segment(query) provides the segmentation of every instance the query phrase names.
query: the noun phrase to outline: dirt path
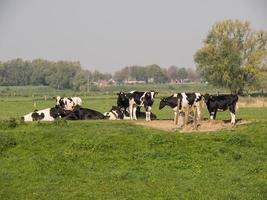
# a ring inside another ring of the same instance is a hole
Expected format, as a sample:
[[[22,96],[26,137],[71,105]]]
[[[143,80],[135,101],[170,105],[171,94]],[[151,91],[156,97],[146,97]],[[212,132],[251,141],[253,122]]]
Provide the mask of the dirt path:
[[[178,126],[174,124],[175,123],[171,120],[155,120],[153,121],[148,122],[144,121],[135,121],[134,123],[138,125],[141,125],[146,127],[158,129],[168,131],[174,131],[178,130],[181,132],[203,132],[216,131],[224,129],[231,129],[235,127],[240,125],[245,124],[251,123],[250,121],[242,120],[238,120],[235,126],[231,125],[229,121],[215,120],[207,120],[201,121],[196,130],[195,130],[191,124],[189,124],[185,126],[182,128],[178,128]]]

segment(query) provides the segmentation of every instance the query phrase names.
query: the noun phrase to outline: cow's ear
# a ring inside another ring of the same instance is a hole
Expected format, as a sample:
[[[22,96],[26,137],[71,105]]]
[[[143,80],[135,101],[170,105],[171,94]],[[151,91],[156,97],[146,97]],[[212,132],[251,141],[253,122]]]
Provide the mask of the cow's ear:
[[[160,93],[156,91],[154,94],[158,94]]]

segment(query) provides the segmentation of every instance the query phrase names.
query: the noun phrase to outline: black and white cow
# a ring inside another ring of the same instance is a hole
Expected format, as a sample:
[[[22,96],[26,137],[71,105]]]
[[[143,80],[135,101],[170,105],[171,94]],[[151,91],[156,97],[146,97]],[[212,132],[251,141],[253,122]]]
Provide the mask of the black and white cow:
[[[203,95],[202,95],[199,93],[176,93],[171,96],[162,98],[160,102],[159,108],[160,110],[166,106],[170,106],[173,109],[174,113],[174,122],[177,116],[177,105],[178,99],[180,100],[179,111],[185,111],[194,107],[196,107],[197,111],[197,115],[198,119],[201,119],[203,104]]]
[[[68,110],[73,110],[75,106],[80,106],[82,105],[82,101],[80,97],[73,97],[67,98],[69,97],[63,97],[57,96],[56,99],[56,105],[61,106],[63,109]]]
[[[126,110],[125,112],[124,109],[118,106],[112,106],[111,110],[108,112],[103,113],[104,115],[108,117],[109,120],[113,120],[126,119],[130,119],[129,114]]]
[[[204,95],[206,106],[207,104],[207,108],[210,114],[210,118],[213,119],[217,118],[216,117],[217,111],[224,111],[228,109],[229,109],[231,116],[231,124],[235,124],[236,122],[236,114],[238,98],[238,95],[234,94],[226,95],[212,95],[206,94]]]
[[[122,92],[122,91],[116,94],[118,95],[117,102],[117,107],[122,108],[123,108],[125,113],[126,113],[128,108],[129,108],[129,102],[130,94],[128,93]]]
[[[110,120],[126,119],[126,120],[130,119],[130,115],[128,111],[124,111],[123,108],[121,108],[117,106],[112,106],[111,110],[108,112],[103,113],[104,115],[109,117]],[[136,114],[137,117],[140,118],[144,118],[146,117],[146,113],[145,112],[141,112],[140,109],[137,109]],[[150,117],[151,117],[151,121],[152,120],[158,119],[157,118],[155,114],[151,112]]]
[[[129,116],[129,100],[132,96],[132,94],[131,93],[127,93],[120,91],[122,92],[117,93],[118,96],[117,101],[117,107],[122,108],[125,115],[126,113],[126,116]],[[140,109],[142,108],[139,106],[137,106],[136,111],[136,113],[141,112]]]
[[[57,106],[53,108],[48,108],[41,110],[36,110],[32,112],[21,117],[21,121],[29,122],[32,121],[54,121],[56,119],[61,118],[60,113],[60,108],[58,108]]]
[[[83,108],[79,106],[75,106],[75,108],[74,109],[70,111],[71,110],[64,110],[63,114],[62,111],[60,114],[63,119],[70,120],[81,120],[98,119],[105,119],[109,118],[105,116],[101,113],[97,111],[87,108]]]
[[[139,118],[145,119],[146,117],[146,112],[141,112],[141,111],[137,109],[136,111],[136,115],[138,119]],[[157,117],[154,113],[150,112],[150,120],[156,120],[157,118]]]
[[[145,108],[146,116],[146,121],[150,121],[151,119],[151,109],[154,102],[155,95],[159,93],[158,92],[152,91],[143,92],[135,91],[131,91],[129,94],[129,107],[130,119],[133,120],[131,119],[137,120],[137,114],[136,116],[137,111],[137,107],[143,107]]]

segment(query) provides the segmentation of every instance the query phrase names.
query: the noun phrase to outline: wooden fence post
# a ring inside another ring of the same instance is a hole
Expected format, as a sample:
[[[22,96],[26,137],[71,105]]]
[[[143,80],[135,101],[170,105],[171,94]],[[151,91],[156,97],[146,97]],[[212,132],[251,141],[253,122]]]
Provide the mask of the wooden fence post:
[[[177,102],[177,107],[175,119],[175,125],[179,124],[178,123],[179,111],[180,104],[180,100],[178,97]]]
[[[194,112],[193,121],[193,125],[195,131],[197,128],[197,118],[198,112],[195,106],[194,107],[194,111],[193,114]]]
[[[36,109],[37,105],[36,106],[36,101],[34,101],[33,104],[34,111]]]

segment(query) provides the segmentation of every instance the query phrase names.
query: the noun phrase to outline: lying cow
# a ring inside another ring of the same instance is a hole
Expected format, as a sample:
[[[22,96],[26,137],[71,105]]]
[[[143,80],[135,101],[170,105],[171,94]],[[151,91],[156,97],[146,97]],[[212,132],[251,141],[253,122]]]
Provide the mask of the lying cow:
[[[112,108],[109,112],[105,112],[104,115],[109,117],[110,120],[127,119],[130,119],[130,116],[128,112],[123,110],[124,109],[117,106],[112,106]],[[141,111],[137,109],[136,116],[139,118],[145,118],[146,114],[145,112],[141,112]],[[157,119],[156,115],[155,114],[151,112],[151,120],[153,120]]]
[[[68,110],[73,110],[75,106],[80,106],[82,105],[82,101],[80,97],[69,97],[71,98],[57,96],[56,99],[56,105],[61,106],[63,109]]]
[[[173,109],[174,113],[174,122],[177,116],[177,107],[178,99],[180,100],[180,104],[178,108],[179,108],[179,112],[184,111],[184,112],[191,109],[195,107],[197,110],[197,117],[199,121],[201,119],[203,104],[203,96],[199,93],[176,93],[171,96],[162,98],[160,102],[159,108],[160,110],[166,106],[170,106]]]
[[[129,113],[127,117],[127,112],[128,114],[127,110],[125,113],[123,109],[124,108],[121,108],[117,106],[112,106],[111,110],[108,112],[103,113],[104,115],[108,117],[109,120],[127,119],[130,119],[129,115]]]
[[[41,110],[36,110],[32,112],[21,117],[21,121],[29,122],[32,121],[54,121],[56,119],[61,118],[58,106],[53,108],[48,108]]]
[[[238,97],[236,94],[224,95],[213,95],[205,94],[204,96],[206,105],[210,115],[211,120],[212,119],[216,119],[217,110],[218,111],[224,111],[228,109],[229,109],[231,116],[231,124],[235,124],[236,122],[236,116],[235,116],[237,108]]]
[[[87,108],[83,108],[79,106],[77,106],[72,110],[65,110],[62,112],[60,114],[63,119],[70,120],[81,120],[98,119],[105,119],[109,118],[105,116],[101,113],[97,111]]]

